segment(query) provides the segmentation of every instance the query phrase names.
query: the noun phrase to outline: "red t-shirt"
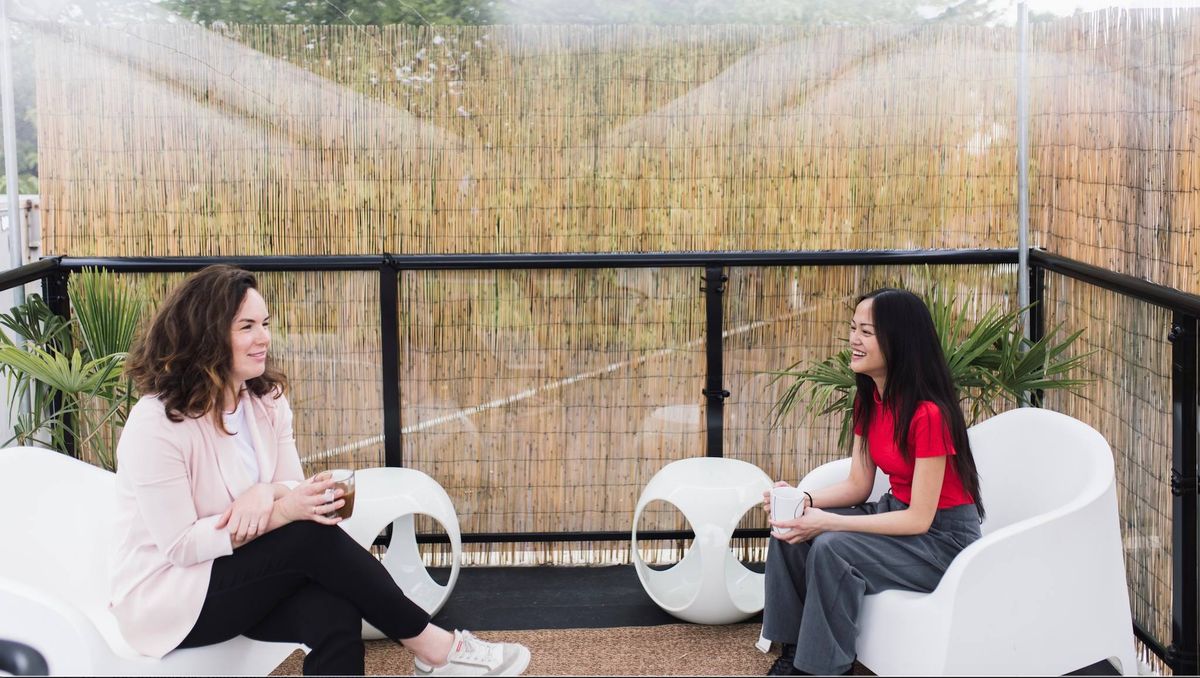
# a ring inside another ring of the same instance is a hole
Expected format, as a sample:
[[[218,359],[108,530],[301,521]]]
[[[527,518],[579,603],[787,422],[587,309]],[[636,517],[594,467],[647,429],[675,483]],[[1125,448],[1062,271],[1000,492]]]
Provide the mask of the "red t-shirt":
[[[877,391],[873,390],[876,405],[866,440],[871,458],[878,467],[889,476],[893,495],[906,504],[911,504],[912,484],[916,458],[956,455],[948,427],[943,421],[940,409],[932,401],[923,401],[918,404],[909,429],[908,443],[912,452],[912,460],[906,463],[896,443],[894,435],[895,420],[891,408],[882,405]],[[951,460],[947,460],[938,507],[942,509],[974,503],[973,498],[966,492]],[[855,435],[863,435],[861,422],[855,422]]]

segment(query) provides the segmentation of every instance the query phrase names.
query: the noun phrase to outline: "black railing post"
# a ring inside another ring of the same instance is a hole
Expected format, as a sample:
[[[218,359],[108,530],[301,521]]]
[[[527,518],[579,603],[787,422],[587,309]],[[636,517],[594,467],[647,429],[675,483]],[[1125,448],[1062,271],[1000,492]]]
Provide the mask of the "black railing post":
[[[60,268],[52,272],[42,279],[43,297],[49,309],[65,321],[69,321],[71,316],[69,294],[69,282],[71,271]],[[63,439],[65,450],[70,456],[78,458],[80,453],[77,447],[75,437],[70,433],[74,428],[73,416],[67,412],[63,417],[64,430]],[[64,408],[63,396],[60,391],[53,399],[52,404],[51,421],[55,420]]]
[[[1198,523],[1197,430],[1200,384],[1197,335],[1200,330],[1200,320],[1194,315],[1176,311],[1168,338],[1172,345],[1172,441],[1173,457],[1171,480],[1173,518],[1172,525],[1173,564],[1172,573],[1172,640],[1166,659],[1176,675],[1191,675],[1197,673],[1200,656],[1200,637],[1198,633],[1197,614],[1200,603],[1198,588],[1200,581],[1200,555],[1197,551]]]
[[[1035,262],[1031,261],[1029,265],[1029,295],[1030,307],[1028,313],[1028,336],[1030,341],[1035,343],[1043,338],[1045,333],[1045,320],[1046,316],[1045,301],[1046,296],[1045,283],[1046,279],[1045,270]],[[1044,389],[1036,389],[1030,396],[1030,404],[1035,407],[1042,407],[1044,400]]]
[[[707,360],[706,375],[706,385],[702,392],[706,399],[706,455],[710,457],[723,457],[723,425],[724,419],[723,408],[724,400],[730,395],[723,385],[723,295],[728,278],[724,273],[723,267],[718,265],[707,265],[705,269],[704,285],[700,288],[705,293],[706,309],[706,330],[705,339]]]
[[[49,309],[66,321],[70,316],[70,306],[68,290],[71,270],[60,268],[50,273],[42,279],[43,297]]]
[[[384,449],[385,465],[389,467],[399,467],[403,465],[401,403],[399,361],[399,273],[389,259],[379,267],[379,289],[381,345],[381,373],[384,432]]]

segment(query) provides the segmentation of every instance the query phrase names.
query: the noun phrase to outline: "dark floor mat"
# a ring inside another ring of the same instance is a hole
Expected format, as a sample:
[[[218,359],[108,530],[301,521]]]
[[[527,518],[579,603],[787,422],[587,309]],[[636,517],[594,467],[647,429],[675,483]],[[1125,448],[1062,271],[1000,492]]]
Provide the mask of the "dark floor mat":
[[[657,606],[644,591],[632,565],[596,567],[480,567],[462,568],[453,595],[433,621],[444,628],[464,628],[477,631],[652,626],[681,622]],[[435,569],[430,572],[438,581],[445,581],[448,571]],[[760,614],[746,621],[760,621]]]

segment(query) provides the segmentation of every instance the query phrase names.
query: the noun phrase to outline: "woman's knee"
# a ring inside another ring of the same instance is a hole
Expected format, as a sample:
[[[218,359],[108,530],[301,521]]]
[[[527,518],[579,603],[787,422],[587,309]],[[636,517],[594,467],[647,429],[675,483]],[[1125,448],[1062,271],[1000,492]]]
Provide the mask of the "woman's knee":
[[[326,527],[311,521],[295,521],[286,524],[267,534],[275,537],[276,539],[294,541],[303,541],[311,538],[319,534],[319,528]]]
[[[304,570],[303,563],[312,562],[324,562],[331,558],[337,558],[339,553],[350,546],[361,548],[340,527],[323,525],[309,521],[297,521],[283,526],[258,539],[256,548],[266,549],[289,564],[299,566]]]
[[[307,549],[327,547],[332,544],[338,544],[348,540],[353,541],[345,531],[335,525],[324,525],[311,521],[296,521],[280,527],[276,531],[282,540],[304,546]]]
[[[824,532],[810,541],[809,561],[815,561],[826,560],[830,558],[840,558],[853,540],[853,533],[845,532]]]
[[[766,567],[768,571],[778,575],[789,571],[793,576],[800,575],[803,571],[810,545],[808,542],[800,542],[793,544],[788,543],[772,537],[769,540]]]

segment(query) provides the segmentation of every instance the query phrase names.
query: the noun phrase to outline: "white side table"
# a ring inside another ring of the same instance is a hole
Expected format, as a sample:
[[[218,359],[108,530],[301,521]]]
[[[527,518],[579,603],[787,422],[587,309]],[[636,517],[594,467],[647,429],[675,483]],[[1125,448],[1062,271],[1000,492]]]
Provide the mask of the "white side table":
[[[414,469],[396,468],[367,468],[356,471],[356,499],[352,517],[339,523],[356,542],[368,549],[387,524],[392,524],[392,536],[382,563],[405,594],[409,598],[432,616],[438,612],[448,599],[459,575],[462,549],[460,528],[455,510],[449,496],[441,486],[428,475]],[[438,583],[428,574],[417,547],[414,520],[414,514],[428,515],[443,526],[450,540],[452,552],[452,564],[449,579],[445,586]],[[364,621],[363,637],[367,639],[382,639],[383,634]]]
[[[633,516],[632,558],[640,581],[650,598],[668,613],[686,621],[705,624],[724,624],[740,621],[762,611],[764,604],[764,576],[745,567],[729,549],[732,533],[744,515],[762,503],[762,493],[772,486],[770,478],[758,467],[740,460],[704,457],[681,460],[666,465],[652,477],[641,494]],[[652,570],[643,560],[638,549],[637,523],[647,505],[657,500],[667,502],[680,510],[696,534],[692,547],[680,562],[665,570]]]

